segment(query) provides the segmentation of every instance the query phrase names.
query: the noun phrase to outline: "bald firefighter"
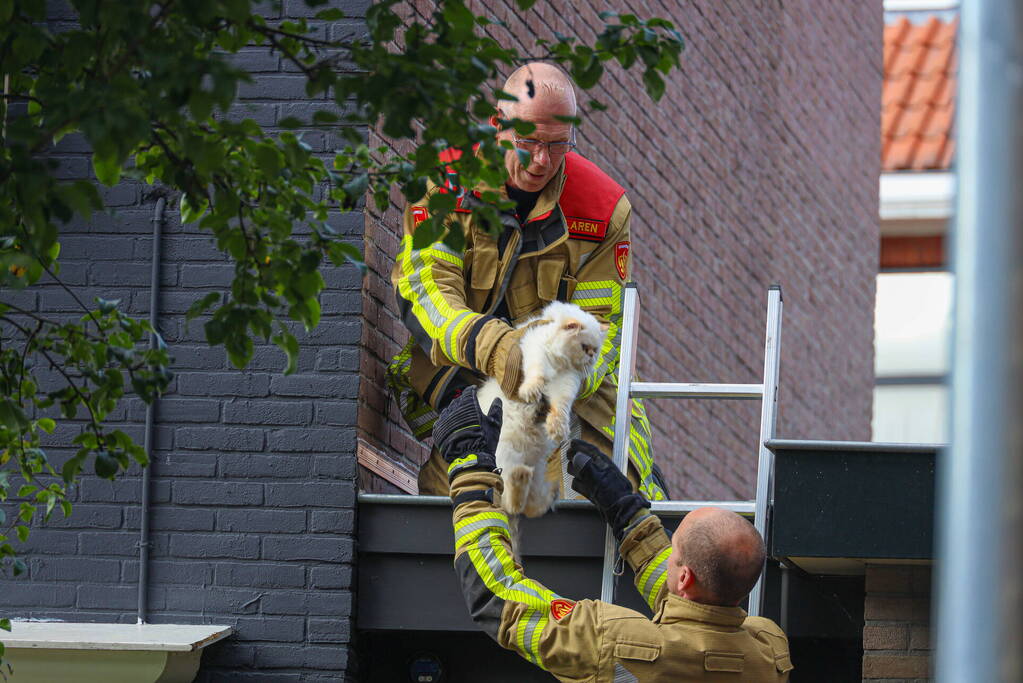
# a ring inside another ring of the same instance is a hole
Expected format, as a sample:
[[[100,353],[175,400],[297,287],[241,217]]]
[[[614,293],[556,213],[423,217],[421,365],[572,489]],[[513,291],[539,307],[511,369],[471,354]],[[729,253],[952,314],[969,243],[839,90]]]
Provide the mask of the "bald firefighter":
[[[436,443],[449,467],[456,553],[455,566],[472,619],[501,646],[514,651],[562,681],[576,683],[616,683],[666,681],[699,681],[739,683],[787,681],[792,667],[786,635],[771,619],[749,616],[737,605],[750,593],[766,559],[763,540],[750,523],[733,512],[704,507],[687,514],[670,541],[659,520],[649,512],[650,505],[601,451],[582,441],[574,441],[570,466],[574,488],[594,503],[619,540],[621,553],[634,570],[636,587],[654,613],[652,619],[627,608],[599,601],[566,599],[525,576],[511,554],[508,518],[494,502],[500,495],[503,481],[495,469],[494,453],[501,427],[501,402],[496,400],[488,416],[480,411],[474,388],[469,388],[442,412],[433,431]]]
[[[630,280],[630,204],[622,187],[591,162],[571,151],[575,147],[573,126],[554,117],[576,115],[574,87],[564,72],[549,64],[531,63],[514,72],[504,89],[519,98],[517,102],[503,101],[490,123],[517,117],[537,126],[528,138],[520,138],[512,128],[500,130],[497,138],[514,143],[504,158],[510,179],[498,192],[516,203],[516,210],[502,214],[503,233],[494,238],[473,220],[471,211],[484,187],[468,193],[450,182],[445,188],[430,184],[426,196],[405,208],[403,238],[392,274],[400,314],[412,337],[390,366],[387,378],[406,420],[417,439],[429,436],[438,411],[465,386],[478,385],[486,376],[498,379],[506,395],[516,397],[523,371],[518,343],[523,332],[512,327],[554,300],[573,302],[609,324],[609,331],[594,370],[584,384],[575,405],[582,437],[610,454],[613,439],[623,284]],[[465,233],[465,250],[457,254],[441,243],[414,250],[411,238],[418,224],[428,217],[428,199],[434,192],[457,192],[459,196],[453,219]],[[650,455],[650,430],[642,401],[633,401],[629,475],[634,487],[650,500],[666,499],[665,485]],[[420,494],[448,494],[448,482],[443,462],[435,450],[418,475]],[[549,477],[560,479],[559,460],[551,457]],[[516,151],[529,151],[531,162],[523,166]]]

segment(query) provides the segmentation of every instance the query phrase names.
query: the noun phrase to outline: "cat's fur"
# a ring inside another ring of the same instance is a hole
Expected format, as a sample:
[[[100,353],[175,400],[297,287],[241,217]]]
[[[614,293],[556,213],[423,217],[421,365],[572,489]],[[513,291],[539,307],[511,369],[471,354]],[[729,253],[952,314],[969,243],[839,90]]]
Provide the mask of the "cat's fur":
[[[491,378],[479,390],[478,399],[483,411],[488,411],[495,397],[503,401],[503,424],[495,456],[504,481],[503,508],[513,515],[540,516],[549,510],[558,493],[558,484],[545,479],[547,459],[570,434],[571,408],[583,381],[592,372],[608,327],[577,306],[561,302],[553,302],[544,308],[540,315],[523,323],[528,329],[520,340],[523,362],[523,378],[518,397],[506,397],[497,382]]]

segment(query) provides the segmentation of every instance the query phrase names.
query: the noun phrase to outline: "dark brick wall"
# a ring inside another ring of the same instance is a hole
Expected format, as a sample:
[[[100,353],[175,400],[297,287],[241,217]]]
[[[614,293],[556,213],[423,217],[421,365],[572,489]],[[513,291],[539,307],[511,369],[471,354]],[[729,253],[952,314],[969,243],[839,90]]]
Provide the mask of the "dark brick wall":
[[[930,641],[931,627],[931,566],[867,565],[866,570],[863,641],[863,679],[883,683],[921,683],[930,680],[932,648]]]
[[[643,95],[638,74],[611,67],[600,87],[589,94],[611,105],[582,126],[580,149],[626,187],[633,204],[634,275],[644,295],[639,370],[650,381],[756,382],[761,379],[767,286],[780,282],[785,294],[778,435],[790,438],[869,439],[873,375],[873,305],[878,246],[879,113],[883,22],[881,3],[643,1],[616,4],[641,14],[671,17],[687,39],[683,69],[669,78],[665,97],[656,106]],[[674,497],[704,499],[748,498],[753,496],[759,415],[757,403],[663,402],[651,404],[655,456],[668,477]],[[383,367],[408,337],[396,315],[388,277],[397,247],[398,206],[381,215],[366,212],[367,260],[372,269],[365,286],[362,376],[359,434],[414,471],[426,451],[412,440],[383,388]],[[493,28],[498,39],[533,54],[532,40],[557,31],[590,40],[605,2],[539,3],[523,23],[510,0],[474,4],[478,12],[506,21],[512,30]],[[359,482],[368,490],[391,490],[388,484],[363,469]],[[431,2],[413,2],[415,17],[427,16]]]
[[[159,326],[171,349],[176,375],[170,391],[158,404],[153,456],[149,620],[154,623],[231,624],[238,634],[205,652],[199,681],[340,681],[355,678],[350,658],[356,485],[355,420],[358,389],[358,342],[362,333],[360,277],[355,268],[324,267],[323,321],[313,333],[298,333],[301,345],[298,373],[284,377],[284,356],[274,345],[258,345],[252,364],[244,371],[233,369],[222,350],[205,345],[201,319],[186,326],[182,315],[193,301],[230,283],[233,268],[205,233],[180,224],[176,200],[169,202],[164,227]],[[6,617],[135,623],[140,513],[140,468],[135,468],[112,483],[86,475],[75,492],[73,517],[36,527],[22,551],[30,569],[26,577],[1,581],[0,614]],[[63,277],[88,302],[95,296],[118,299],[136,316],[148,316],[152,221],[155,203],[145,186],[127,182],[103,191],[111,213],[74,223],[61,233]],[[236,59],[254,74],[255,83],[243,87],[234,115],[250,117],[271,129],[283,116],[308,114],[318,103],[305,98],[302,76],[265,49],[245,49]],[[69,295],[54,286],[19,295],[22,305],[43,313],[79,314]],[[88,149],[79,135],[62,140],[57,152],[65,178],[91,177]],[[130,400],[110,420],[142,442],[145,406]],[[330,223],[360,246],[364,221],[360,213],[330,215]],[[48,451],[59,463],[81,425],[64,423],[50,440]],[[304,140],[324,154],[340,146],[337,136],[311,131]],[[361,25],[357,18],[318,27],[328,35]],[[303,2],[285,1],[285,14],[309,14]],[[358,18],[367,3],[353,0],[340,5]]]

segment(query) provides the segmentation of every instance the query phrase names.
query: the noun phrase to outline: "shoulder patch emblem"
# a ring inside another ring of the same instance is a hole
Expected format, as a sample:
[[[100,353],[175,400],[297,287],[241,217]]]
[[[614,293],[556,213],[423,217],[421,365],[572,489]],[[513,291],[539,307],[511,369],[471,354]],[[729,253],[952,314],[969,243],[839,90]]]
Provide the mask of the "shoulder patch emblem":
[[[630,241],[622,241],[615,244],[614,259],[616,268],[619,275],[622,280],[627,280],[627,274],[628,258],[630,247]]]
[[[551,613],[552,617],[557,621],[568,615],[573,609],[576,603],[568,600],[559,598],[550,603]]]
[[[608,225],[606,221],[595,221],[582,218],[570,217],[566,216],[566,220],[569,234],[572,238],[590,241],[598,242],[603,240],[606,234]]]
[[[426,208],[421,206],[411,206],[411,211],[414,223],[414,226],[417,226],[428,218],[428,212]]]

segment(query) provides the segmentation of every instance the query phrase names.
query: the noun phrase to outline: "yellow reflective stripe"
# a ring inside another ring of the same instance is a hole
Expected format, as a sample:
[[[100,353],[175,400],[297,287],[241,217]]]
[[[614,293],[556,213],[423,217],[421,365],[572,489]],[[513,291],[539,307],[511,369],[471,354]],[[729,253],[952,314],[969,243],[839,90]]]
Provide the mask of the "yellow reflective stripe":
[[[450,464],[447,471],[448,471],[449,476],[454,472],[465,467],[472,466],[478,464],[478,457],[474,454],[469,454],[467,456],[453,460]]]
[[[516,628],[516,643],[526,659],[541,668],[547,670],[541,659],[539,650],[540,638],[550,618],[546,609],[540,610],[531,608],[524,611],[517,621]]]
[[[587,377],[579,398],[586,398],[598,389],[606,375],[615,368],[620,354],[622,302],[622,289],[620,284],[613,280],[578,282],[570,302],[585,309],[602,308],[610,308],[606,316],[609,326],[601,351],[593,372]]]
[[[653,460],[650,452],[649,439],[649,424],[642,401],[634,398],[633,403],[632,419],[630,421],[630,438],[629,459],[637,471],[640,481],[639,490],[649,501],[666,500],[666,495],[653,479]],[[611,425],[601,428],[613,442],[615,428],[616,416],[612,416]]]
[[[445,355],[453,362],[460,363],[457,340],[459,334],[465,326],[481,315],[468,309],[454,309],[445,299],[433,277],[433,268],[437,258],[462,268],[463,259],[445,247],[434,246],[418,250],[412,249],[412,235],[405,235],[402,240],[402,249],[399,256],[403,275],[398,282],[398,293],[411,304],[413,312],[420,324],[431,338],[437,341]]]
[[[656,610],[655,603],[660,588],[666,581],[667,561],[672,548],[668,546],[655,556],[636,579],[636,587],[652,610]]]
[[[482,535],[487,532],[493,532],[504,535],[510,540],[511,535],[507,517],[504,512],[497,510],[488,511],[469,516],[456,522],[454,526],[455,543],[456,553],[459,548],[474,542]]]

